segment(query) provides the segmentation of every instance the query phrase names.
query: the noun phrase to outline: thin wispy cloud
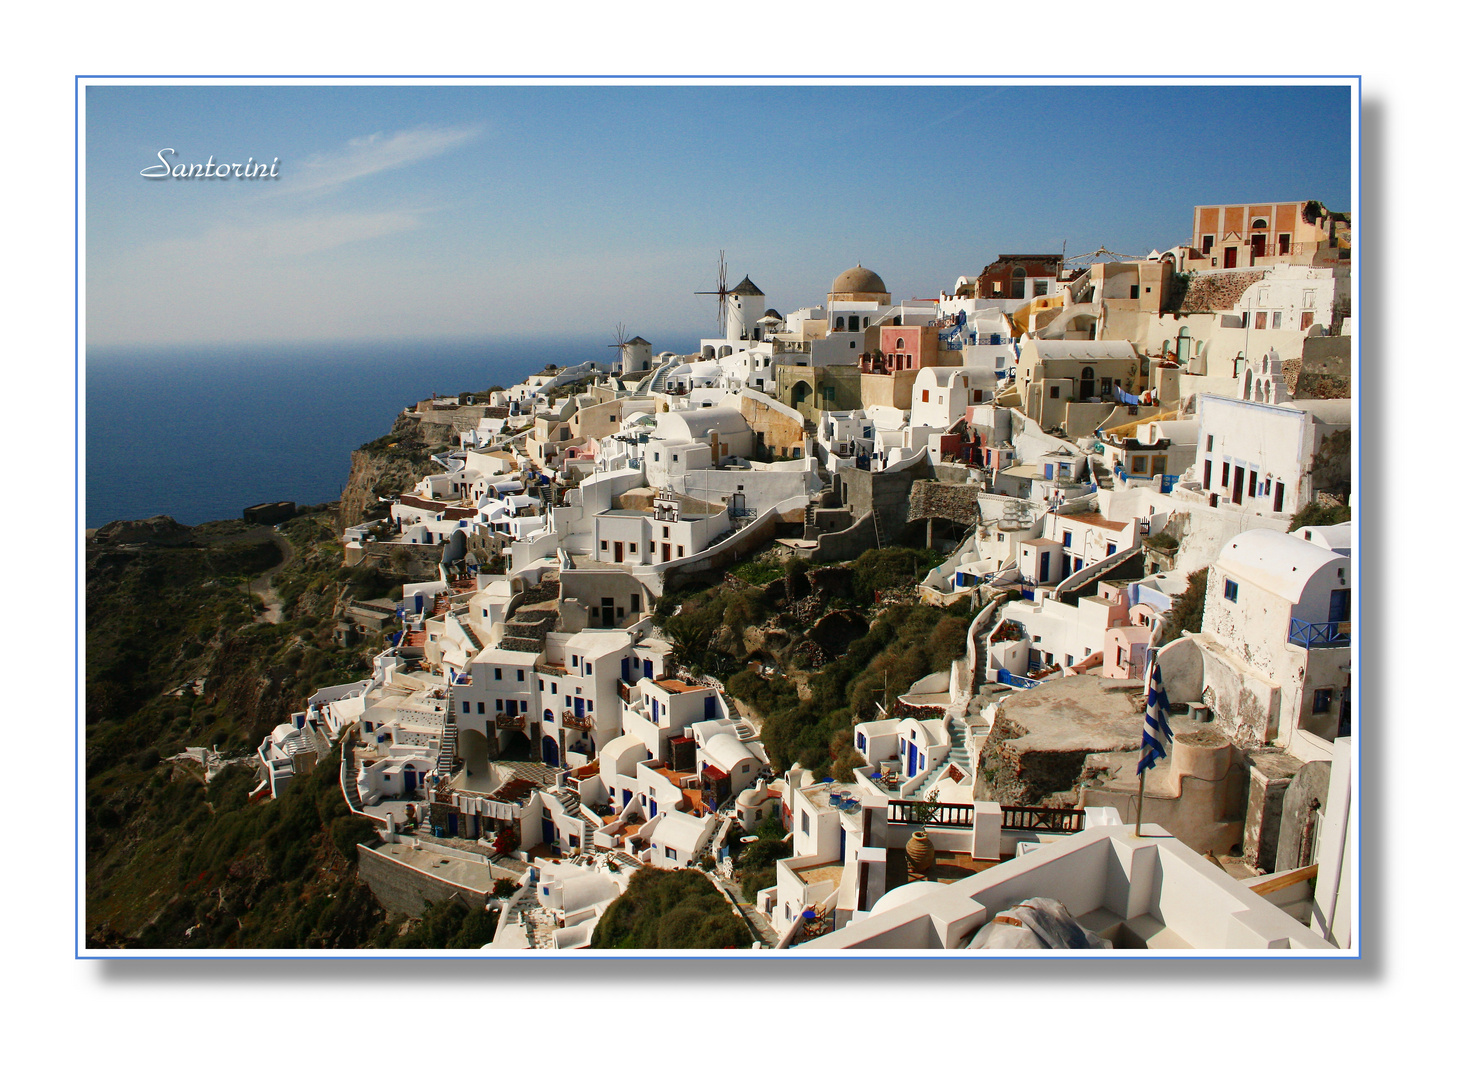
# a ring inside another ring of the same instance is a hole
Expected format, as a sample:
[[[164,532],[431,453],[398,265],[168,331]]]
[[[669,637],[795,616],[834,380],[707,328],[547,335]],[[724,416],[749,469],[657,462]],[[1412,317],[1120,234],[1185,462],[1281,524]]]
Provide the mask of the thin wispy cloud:
[[[219,266],[224,261],[248,260],[258,262],[296,259],[363,241],[376,239],[417,228],[421,222],[419,212],[414,209],[378,212],[302,215],[246,224],[217,224],[195,237],[157,241],[146,246],[139,254],[149,265],[201,265],[200,260],[209,260],[209,265]]]
[[[292,170],[285,169],[285,182],[274,191],[279,194],[320,192],[339,187],[361,178],[404,167],[439,156],[473,141],[483,133],[480,125],[456,127],[426,127],[389,133],[377,132],[351,140],[339,149],[310,157]]]

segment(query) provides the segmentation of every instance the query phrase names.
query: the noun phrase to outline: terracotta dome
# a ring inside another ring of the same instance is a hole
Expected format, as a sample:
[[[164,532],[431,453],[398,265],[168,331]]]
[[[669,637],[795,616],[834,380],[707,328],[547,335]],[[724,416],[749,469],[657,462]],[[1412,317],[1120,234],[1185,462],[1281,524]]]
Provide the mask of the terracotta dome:
[[[875,272],[858,265],[841,273],[834,281],[829,295],[836,299],[844,299],[859,294],[879,294],[888,295],[888,290],[884,282]]]

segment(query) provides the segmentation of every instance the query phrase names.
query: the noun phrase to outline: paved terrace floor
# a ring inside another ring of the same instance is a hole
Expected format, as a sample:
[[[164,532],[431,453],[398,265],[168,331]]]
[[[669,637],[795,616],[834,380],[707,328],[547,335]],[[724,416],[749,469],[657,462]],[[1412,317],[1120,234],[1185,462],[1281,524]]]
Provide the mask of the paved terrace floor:
[[[375,849],[378,853],[421,871],[465,888],[487,892],[499,880],[518,880],[519,875],[482,857],[467,858],[450,849],[443,849],[424,845],[414,849],[410,844],[386,844]]]

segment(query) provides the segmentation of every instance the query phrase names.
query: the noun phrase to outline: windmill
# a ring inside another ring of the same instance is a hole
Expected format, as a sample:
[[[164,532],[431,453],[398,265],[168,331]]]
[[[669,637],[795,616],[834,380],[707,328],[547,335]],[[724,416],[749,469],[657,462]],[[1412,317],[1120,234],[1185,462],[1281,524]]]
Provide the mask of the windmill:
[[[730,292],[727,282],[727,273],[724,249],[722,249],[719,256],[716,290],[696,291],[694,295],[717,295],[717,306],[718,332],[721,337],[725,337],[726,309],[726,299]]]

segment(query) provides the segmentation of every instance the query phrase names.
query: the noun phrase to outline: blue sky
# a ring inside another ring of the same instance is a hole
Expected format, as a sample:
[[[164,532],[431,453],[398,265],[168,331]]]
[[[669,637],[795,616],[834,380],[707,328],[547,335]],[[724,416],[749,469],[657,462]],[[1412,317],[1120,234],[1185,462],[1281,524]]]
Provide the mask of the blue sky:
[[[748,273],[781,312],[820,301],[835,273],[859,261],[880,273],[895,296],[930,296],[1006,252],[1109,249],[1134,255],[1187,242],[1194,204],[1315,198],[1350,209],[1350,92],[1348,86],[1011,86],[290,87],[90,86],[86,92],[86,310],[89,347],[449,338],[608,340],[617,321],[665,347],[684,348],[714,329],[714,301],[691,294],[713,287],[717,254],[724,247],[733,281]],[[278,181],[147,179],[139,175],[165,146],[183,163],[280,159]]]

